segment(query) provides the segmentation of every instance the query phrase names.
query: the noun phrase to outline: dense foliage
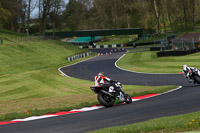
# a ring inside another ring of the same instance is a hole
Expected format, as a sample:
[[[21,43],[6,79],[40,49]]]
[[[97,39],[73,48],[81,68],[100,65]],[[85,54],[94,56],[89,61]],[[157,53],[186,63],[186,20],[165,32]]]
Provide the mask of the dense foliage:
[[[33,29],[42,35],[44,35],[47,26],[51,26],[54,32],[60,30],[77,30],[100,29],[130,28],[142,28],[152,30],[156,30],[158,34],[162,31],[194,30],[200,26],[200,0],[69,0],[68,4],[65,0],[0,0],[1,19],[0,23],[4,29],[5,28],[10,29],[14,31],[19,31],[26,34],[26,28]],[[36,9],[40,11],[34,16],[31,16]],[[32,25],[35,28],[31,28]],[[33,31],[29,32],[33,33]]]
[[[108,0],[70,0],[64,12],[64,16],[66,25],[72,29],[101,29],[124,28],[136,28],[138,27],[148,29],[157,29],[157,32],[160,32],[161,30],[168,31],[181,30],[179,29],[189,30],[194,29],[198,25],[200,25],[200,0]]]

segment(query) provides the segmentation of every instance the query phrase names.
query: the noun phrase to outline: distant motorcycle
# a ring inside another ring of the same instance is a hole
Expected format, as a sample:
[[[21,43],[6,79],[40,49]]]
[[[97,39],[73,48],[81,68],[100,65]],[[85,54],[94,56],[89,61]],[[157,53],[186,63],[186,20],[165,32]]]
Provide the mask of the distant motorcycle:
[[[192,81],[192,79],[194,84],[197,84],[195,83],[200,84],[200,77],[198,73],[200,71],[196,68],[194,68],[190,67],[190,70],[187,71],[187,69],[185,70],[183,70],[183,74],[187,79],[188,77],[190,84]]]
[[[103,106],[108,107],[112,107],[117,99],[117,101],[128,103],[126,104],[132,103],[132,100],[130,96],[124,92],[123,92],[121,88],[122,88],[122,86],[120,82],[113,81],[111,84],[102,84],[99,86],[91,86],[90,88],[93,92],[97,94],[97,98],[98,100]]]

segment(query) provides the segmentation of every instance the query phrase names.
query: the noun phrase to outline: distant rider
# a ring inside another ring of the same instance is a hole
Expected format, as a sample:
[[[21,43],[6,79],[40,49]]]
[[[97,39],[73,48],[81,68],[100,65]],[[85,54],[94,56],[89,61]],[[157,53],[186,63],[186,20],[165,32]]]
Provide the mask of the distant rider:
[[[188,78],[188,82],[191,83],[193,81],[191,77],[191,75],[192,71],[196,71],[199,77],[200,75],[200,70],[194,67],[188,67],[187,65],[183,65],[183,72],[185,77]]]

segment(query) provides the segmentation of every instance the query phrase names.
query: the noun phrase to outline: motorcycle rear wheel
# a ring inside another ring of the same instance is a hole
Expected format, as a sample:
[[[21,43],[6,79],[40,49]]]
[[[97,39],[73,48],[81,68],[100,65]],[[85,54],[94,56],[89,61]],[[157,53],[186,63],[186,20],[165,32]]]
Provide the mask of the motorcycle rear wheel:
[[[97,95],[98,100],[103,106],[108,107],[112,107],[116,99],[107,95],[100,93],[98,93],[98,97]]]

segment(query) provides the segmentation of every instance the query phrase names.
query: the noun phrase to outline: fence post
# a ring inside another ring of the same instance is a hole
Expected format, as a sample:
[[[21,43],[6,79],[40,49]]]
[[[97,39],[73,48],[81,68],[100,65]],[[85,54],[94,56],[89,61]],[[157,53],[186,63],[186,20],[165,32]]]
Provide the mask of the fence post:
[[[194,40],[193,36],[192,38],[191,36],[193,43],[193,49],[195,49]]]

